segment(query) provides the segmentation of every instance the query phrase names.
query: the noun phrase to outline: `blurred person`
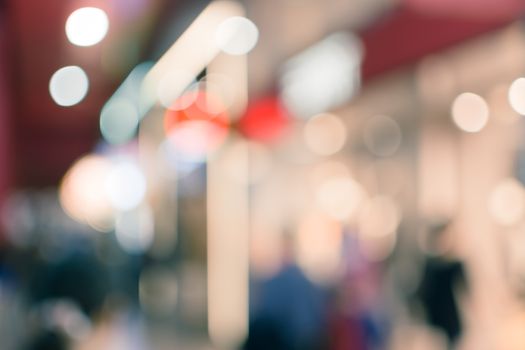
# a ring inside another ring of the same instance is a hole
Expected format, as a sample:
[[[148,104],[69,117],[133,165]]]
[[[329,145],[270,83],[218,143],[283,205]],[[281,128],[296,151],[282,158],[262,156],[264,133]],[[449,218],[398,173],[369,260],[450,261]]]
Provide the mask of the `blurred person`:
[[[385,348],[388,337],[388,319],[382,291],[382,269],[380,265],[371,263],[360,253],[357,240],[353,239],[349,235],[346,239],[347,272],[335,289],[335,294],[330,311],[330,349],[337,350],[377,350]]]
[[[28,345],[26,345],[25,350],[65,350],[70,349],[71,345],[68,343],[67,339],[64,335],[57,331],[53,330],[46,330],[37,334],[35,337],[30,340]]]
[[[29,283],[28,293],[30,312],[28,318],[30,324],[28,340],[23,348],[29,350],[69,350],[77,339],[85,335],[100,318],[109,292],[109,286],[107,270],[88,247],[84,246],[80,249],[74,249],[56,261],[41,261]]]
[[[467,283],[463,263],[454,256],[451,236],[453,232],[449,221],[440,221],[430,225],[427,240],[427,251],[421,281],[416,294],[423,310],[426,321],[433,327],[442,332],[446,337],[449,349],[456,349],[463,329],[457,297],[466,291]]]
[[[323,289],[316,285],[308,279],[294,261],[293,256],[293,241],[291,236],[285,235],[283,239],[284,250],[282,267],[275,275],[266,280],[256,282],[252,289],[256,289],[253,299],[251,297],[249,334],[244,346],[245,350],[271,349],[276,350],[326,350],[326,297]]]
[[[338,288],[335,292],[336,294],[333,299],[333,304],[330,311],[329,322],[329,341],[331,350],[368,350],[367,346],[366,331],[361,322],[356,300],[355,290],[350,285],[350,288]]]

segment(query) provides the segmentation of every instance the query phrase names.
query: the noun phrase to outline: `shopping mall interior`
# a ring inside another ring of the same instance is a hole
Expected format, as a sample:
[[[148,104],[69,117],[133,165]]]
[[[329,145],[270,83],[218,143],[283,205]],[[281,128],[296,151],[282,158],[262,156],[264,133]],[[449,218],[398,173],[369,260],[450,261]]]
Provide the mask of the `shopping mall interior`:
[[[525,350],[525,141],[525,9],[525,1],[515,0],[0,0],[0,349],[7,350]]]

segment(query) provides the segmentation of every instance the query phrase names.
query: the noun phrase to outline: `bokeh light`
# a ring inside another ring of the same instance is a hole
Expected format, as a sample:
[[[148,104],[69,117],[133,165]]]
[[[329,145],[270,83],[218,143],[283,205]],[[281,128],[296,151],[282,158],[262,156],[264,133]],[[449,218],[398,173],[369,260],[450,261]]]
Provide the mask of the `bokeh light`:
[[[213,99],[215,104],[221,103],[216,96],[199,91],[195,102],[187,108],[183,110],[167,110],[164,117],[164,128],[170,144],[180,153],[189,158],[199,159],[205,156],[210,152],[217,149],[224,141],[228,133],[228,127],[229,123],[227,114],[225,112],[214,115],[202,110],[197,104],[200,99]],[[202,102],[198,105],[202,105],[206,102]],[[181,98],[185,98],[184,94]]]
[[[227,19],[218,26],[215,37],[215,44],[223,51],[231,55],[241,55],[246,54],[252,50],[258,42],[259,32],[255,24],[247,18],[238,16],[234,16]]]
[[[49,87],[50,94],[56,104],[66,107],[75,105],[82,101],[85,97],[89,88],[89,79],[83,69],[77,66],[66,66],[56,71],[52,76],[50,80]]]
[[[248,107],[245,114],[239,122],[239,130],[248,138],[261,142],[270,143],[278,141],[285,133],[290,122],[290,118],[287,112],[280,102],[278,98],[274,97],[266,97],[252,102]]]
[[[452,106],[452,118],[457,127],[463,131],[471,133],[475,133],[481,131],[487,123],[489,118],[489,109],[485,100],[480,96],[476,94],[468,92],[465,92],[456,97]]]
[[[124,98],[116,98],[110,100],[102,109],[100,117],[100,126],[101,134],[108,143],[113,144],[121,144],[130,141],[135,136],[139,123],[138,110],[133,102]]]
[[[522,77],[515,80],[510,86],[508,93],[508,100],[510,104],[515,111],[521,115],[525,115],[525,78]]]
[[[74,219],[80,222],[89,224],[96,229],[112,228],[109,224],[112,219],[112,210],[111,203],[105,192],[105,184],[107,177],[111,170],[111,164],[106,158],[96,155],[87,155],[75,162],[65,175],[60,186],[59,195],[60,203],[65,212]]]
[[[146,192],[146,180],[142,171],[134,162],[121,160],[113,164],[104,184],[104,186],[111,204],[116,209],[120,211],[127,211],[136,208],[144,199]]]
[[[333,218],[339,220],[344,221],[353,219],[357,213],[360,205],[365,197],[365,192],[361,185],[351,178],[344,178],[332,178],[320,185],[316,192],[316,199],[319,206],[324,212]]]
[[[384,157],[390,156],[396,153],[400,146],[402,141],[402,133],[399,124],[391,117],[383,115],[378,115],[371,118],[366,122],[364,130],[364,141],[367,148],[371,153],[377,156]]]
[[[373,238],[393,234],[397,229],[400,219],[400,214],[397,205],[390,197],[384,196],[376,196],[369,199],[360,212],[359,219],[359,230],[361,238]]]
[[[93,7],[85,7],[76,10],[70,14],[66,22],[65,29],[68,40],[73,44],[79,46],[91,46],[96,44],[103,40],[107,33],[109,28],[109,20],[107,14],[101,9]]]
[[[361,84],[360,68],[362,57],[362,43],[358,37],[349,33],[338,32],[330,35],[318,43],[308,48],[304,51],[293,57],[285,64],[282,78],[280,83],[281,87],[281,94],[286,106],[296,117],[309,118],[314,115],[328,111],[346,102],[355,95]]]
[[[397,236],[396,232],[391,232],[393,233],[381,236],[370,236],[363,238],[359,241],[359,247],[362,254],[370,261],[382,261],[386,259],[390,256],[394,249],[397,241]]]
[[[497,223],[505,226],[509,226],[517,223],[522,219],[525,212],[525,191],[520,182],[513,178],[507,178],[498,183],[489,195],[488,207],[490,214]]]
[[[337,178],[348,178],[352,175],[347,165],[340,161],[334,160],[328,160],[317,164],[316,163],[309,173],[309,179],[313,188],[317,187],[323,183],[330,179]]]
[[[152,243],[154,234],[154,221],[152,209],[145,205],[144,205],[132,210],[118,213],[116,219],[115,232],[118,243],[127,253],[142,253],[150,247]]]
[[[299,225],[296,240],[296,251],[298,264],[309,277],[313,280],[320,283],[326,283],[331,281],[336,278],[341,269],[342,247],[342,229],[341,224],[329,217],[320,213],[313,213],[302,219]]]
[[[304,130],[304,135],[305,143],[312,152],[324,156],[331,155],[341,150],[345,144],[347,136],[347,133],[345,125],[339,117],[333,114],[323,113],[311,118],[306,124]]]

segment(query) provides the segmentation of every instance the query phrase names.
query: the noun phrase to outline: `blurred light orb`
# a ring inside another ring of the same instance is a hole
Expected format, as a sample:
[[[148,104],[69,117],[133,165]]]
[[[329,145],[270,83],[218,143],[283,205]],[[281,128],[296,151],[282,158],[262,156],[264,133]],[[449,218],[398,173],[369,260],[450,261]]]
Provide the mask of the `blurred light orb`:
[[[203,165],[204,159],[194,159],[186,157],[183,153],[177,152],[177,150],[171,143],[170,139],[165,139],[159,146],[157,151],[158,163],[159,165],[158,170],[161,175],[167,179],[180,179],[190,174],[198,168]]]
[[[174,147],[175,153],[183,155],[187,159],[199,160],[207,156],[206,155],[215,150],[224,142],[228,134],[229,122],[228,115],[224,112],[215,115],[202,110],[197,104],[200,99],[216,99],[216,104],[221,103],[217,96],[199,91],[195,102],[185,109],[181,110],[167,110],[164,116],[164,129],[170,145]]]
[[[367,121],[364,130],[364,143],[369,151],[376,156],[385,157],[391,156],[396,153],[400,146],[402,141],[402,132],[398,123],[391,117],[383,115],[377,115]]]
[[[397,229],[400,219],[400,215],[397,204],[388,196],[377,196],[370,199],[364,206],[360,213],[359,222],[360,236],[363,238],[378,237],[393,234]]]
[[[495,221],[499,224],[506,226],[510,226],[516,224],[523,218],[525,211],[525,190],[519,181],[513,178],[508,178],[498,183],[489,196],[488,207],[489,211]]]
[[[333,281],[338,276],[341,271],[343,237],[341,224],[329,217],[320,213],[314,213],[307,216],[300,221],[295,242],[296,244],[296,252],[298,264],[308,277],[314,281],[322,284]]]
[[[111,205],[104,189],[104,185],[107,177],[111,170],[111,164],[108,159],[97,155],[87,155],[75,162],[65,175],[61,183],[59,190],[59,198],[61,206],[68,215],[79,222],[89,224],[96,229],[99,227],[104,227],[111,218],[113,213]]]
[[[276,142],[282,138],[286,132],[291,119],[287,110],[281,104],[279,99],[275,96],[271,96],[260,99],[249,104],[245,113],[239,122],[239,129],[247,138],[266,143],[271,143]]]
[[[366,258],[368,261],[377,262],[382,261],[386,259],[391,255],[395,248],[397,241],[397,235],[395,231],[390,234],[386,235],[365,237],[359,241],[359,248],[361,252]]]
[[[255,24],[247,18],[239,16],[234,16],[225,20],[219,25],[215,34],[215,42],[218,48],[224,52],[231,55],[244,55],[251,51],[257,43],[259,36],[259,31]]]
[[[340,161],[334,160],[329,160],[315,165],[309,173],[309,180],[312,186],[316,187],[330,179],[335,178],[347,178],[351,176],[351,172],[347,165]]]
[[[154,235],[154,222],[152,210],[147,206],[141,206],[132,210],[119,213],[116,218],[115,231],[116,237],[119,244],[127,253],[141,253],[147,250],[151,246]]]
[[[324,212],[333,218],[341,221],[350,220],[355,217],[362,202],[365,196],[364,189],[356,182],[350,178],[332,178],[320,185],[316,192],[316,199],[319,206]]]
[[[135,136],[139,123],[139,118],[138,111],[134,103],[124,98],[117,98],[109,101],[103,108],[100,117],[100,126],[101,134],[108,143],[113,144],[122,144],[128,142]]]
[[[346,32],[338,32],[332,34],[288,60],[284,65],[280,81],[281,96],[286,106],[294,116],[302,118],[309,118],[314,115],[328,111],[348,102],[358,91],[361,85],[361,63],[363,55],[363,44],[357,35]]]
[[[319,155],[326,156],[334,154],[341,150],[344,146],[347,138],[347,133],[345,125],[339,117],[332,114],[325,113],[314,116],[306,124],[304,130],[304,135],[305,143],[311,151]]]
[[[66,66],[56,71],[52,76],[50,80],[49,87],[50,94],[55,103],[61,106],[67,107],[75,105],[82,101],[87,94],[89,87],[89,80],[87,75],[82,68],[75,66]]]
[[[525,78],[522,77],[515,80],[511,85],[508,92],[508,100],[512,108],[519,114],[525,116]]]
[[[481,131],[487,124],[489,117],[489,107],[485,100],[480,96],[476,94],[468,92],[466,92],[457,96],[452,105],[452,118],[457,127],[463,131],[471,133],[475,133]]]
[[[93,7],[83,7],[85,8],[80,8],[71,13],[66,22],[65,29],[68,40],[73,44],[79,46],[91,46],[96,44],[103,40],[107,33],[109,28],[109,20],[107,14],[101,9]]]
[[[104,186],[111,204],[116,210],[123,211],[128,211],[137,207],[144,199],[146,192],[146,180],[144,174],[136,164],[130,161],[120,161],[113,165],[106,179]]]

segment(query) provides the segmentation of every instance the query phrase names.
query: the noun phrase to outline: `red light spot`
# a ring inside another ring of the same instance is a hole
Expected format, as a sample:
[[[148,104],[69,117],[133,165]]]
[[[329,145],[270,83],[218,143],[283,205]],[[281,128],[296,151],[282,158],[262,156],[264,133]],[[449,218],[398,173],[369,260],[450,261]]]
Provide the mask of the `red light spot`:
[[[219,108],[221,104],[218,98],[201,91],[198,93],[196,101],[184,110],[166,110],[164,118],[164,128],[171,145],[178,151],[190,156],[201,157],[218,148],[225,139],[228,133],[229,120],[226,112],[224,108]],[[207,106],[211,106],[208,110]]]
[[[263,142],[275,142],[283,136],[290,122],[289,114],[281,104],[278,98],[274,97],[268,97],[257,101],[249,105],[245,114],[239,123],[239,129],[245,136],[251,139]]]

